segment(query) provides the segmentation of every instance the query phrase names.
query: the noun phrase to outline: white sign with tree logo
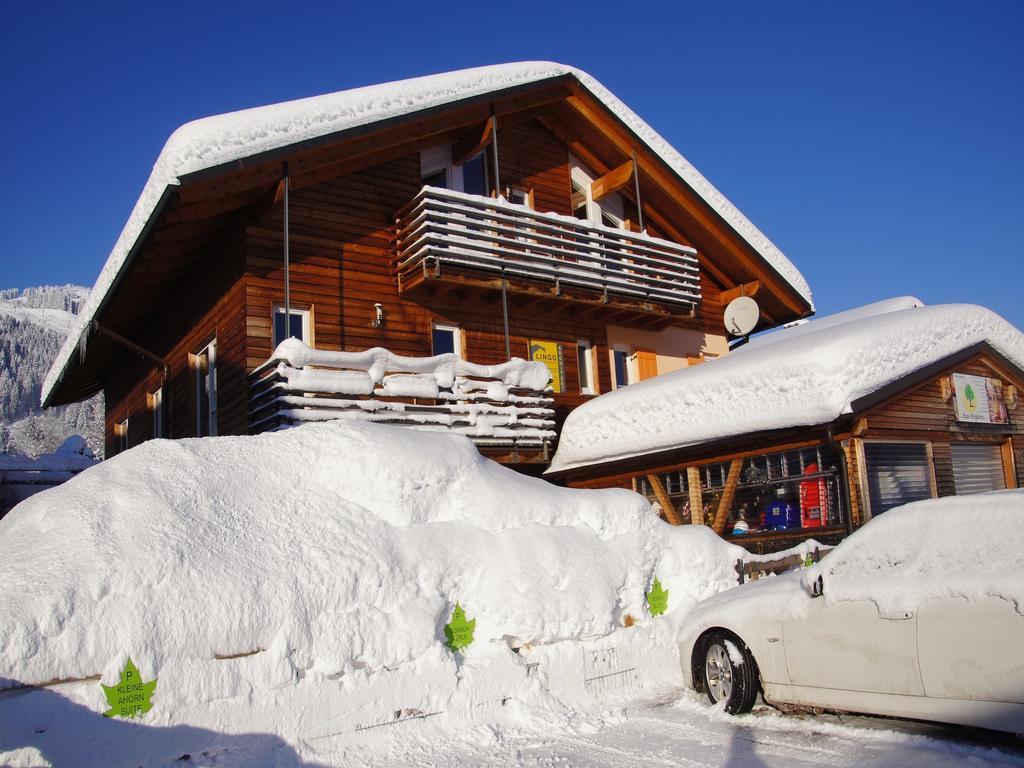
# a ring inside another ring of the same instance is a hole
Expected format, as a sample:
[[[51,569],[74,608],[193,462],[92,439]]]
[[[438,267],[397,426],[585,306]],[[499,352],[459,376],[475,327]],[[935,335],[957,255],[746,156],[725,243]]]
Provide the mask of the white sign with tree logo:
[[[996,379],[973,375],[954,373],[952,377],[955,399],[956,417],[958,421],[980,423],[1007,423],[1006,411],[1002,396],[1002,382]]]

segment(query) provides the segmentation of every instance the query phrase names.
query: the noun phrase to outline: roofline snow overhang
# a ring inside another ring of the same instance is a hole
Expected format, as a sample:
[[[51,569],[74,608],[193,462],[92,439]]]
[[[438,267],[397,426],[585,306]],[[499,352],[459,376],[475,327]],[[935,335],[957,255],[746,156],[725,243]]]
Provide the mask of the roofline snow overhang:
[[[733,233],[738,240],[746,244],[768,273],[775,277],[780,285],[786,287],[797,301],[806,308],[806,312],[797,319],[811,316],[815,314],[813,303],[809,301],[762,255],[756,246],[752,243],[730,223],[690,184],[657,152],[652,150],[650,154],[653,160],[688,189],[692,191],[704,204],[712,216],[728,231]],[[598,105],[639,145],[650,148],[650,144],[636,133],[624,120],[606,105],[604,101],[581,81],[573,76],[573,81]]]
[[[650,143],[639,135],[600,97],[596,94],[573,72],[566,72],[440,104],[277,147],[179,176],[176,184],[166,184],[159,199],[93,314],[92,319],[100,319],[125,275],[176,191],[183,187],[242,170],[277,161],[287,156],[411,123],[460,108],[470,107],[561,84],[578,87],[637,144],[647,148],[651,157],[685,188],[692,191],[713,217],[745,244],[767,273],[777,278],[778,284],[788,290],[800,305],[806,307],[805,317],[814,314],[813,304],[760,253],[759,249],[723,217],[721,213],[653,148]],[[60,399],[57,395],[73,360],[70,355],[63,365],[55,383],[47,393],[42,405],[48,407],[73,401]],[[103,387],[101,383],[93,390],[79,397],[86,397]]]
[[[795,441],[805,434],[807,440],[817,440],[824,430],[832,430],[839,435],[849,429],[854,421],[877,407],[919,385],[941,375],[953,367],[984,355],[1024,381],[1024,371],[984,340],[916,370],[901,378],[852,401],[850,412],[841,414],[831,421],[817,424],[799,425],[724,437],[719,439],[660,448],[639,455],[577,465],[560,470],[544,472],[544,478],[558,482],[572,482],[578,480],[604,479],[615,476],[656,472],[672,465],[713,462],[745,444],[765,444],[770,451],[772,444]]]
[[[211,179],[229,172],[243,170],[282,159],[298,152],[312,150],[428,118],[441,115],[454,109],[469,107],[485,104],[498,98],[506,98],[543,87],[579,81],[572,73],[564,73],[491,91],[352,127],[296,142],[182,175],[178,178],[182,186]]]
[[[453,109],[470,107],[534,90],[561,84],[578,86],[635,144],[651,149],[649,155],[666,172],[694,194],[704,205],[712,217],[726,230],[747,246],[766,272],[780,285],[784,287],[805,310],[797,319],[815,314],[812,302],[805,298],[760,252],[755,246],[711,205],[703,197],[693,186],[638,134],[577,76],[570,72],[516,85],[438,105],[292,143],[183,175],[179,179],[181,186],[202,182],[233,171],[238,171],[281,160],[298,152],[308,151],[443,114]]]

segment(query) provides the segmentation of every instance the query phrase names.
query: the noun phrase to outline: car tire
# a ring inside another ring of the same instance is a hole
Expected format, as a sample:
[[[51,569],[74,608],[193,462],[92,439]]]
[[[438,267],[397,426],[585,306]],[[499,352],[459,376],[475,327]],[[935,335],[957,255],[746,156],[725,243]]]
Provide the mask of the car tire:
[[[701,651],[697,660],[700,668],[704,690],[713,705],[725,700],[724,710],[730,714],[742,714],[750,711],[754,705],[758,691],[759,673],[754,659],[746,645],[737,637],[729,633],[719,631],[709,634],[701,645]],[[730,644],[733,650],[730,654]]]

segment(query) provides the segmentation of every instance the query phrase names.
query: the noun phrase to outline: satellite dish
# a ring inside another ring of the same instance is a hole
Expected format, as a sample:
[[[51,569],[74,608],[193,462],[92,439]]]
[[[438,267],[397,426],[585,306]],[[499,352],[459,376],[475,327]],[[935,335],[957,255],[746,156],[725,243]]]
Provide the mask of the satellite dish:
[[[760,316],[759,306],[753,298],[748,296],[740,296],[729,303],[724,312],[724,323],[727,331],[734,336],[747,336],[756,326]]]

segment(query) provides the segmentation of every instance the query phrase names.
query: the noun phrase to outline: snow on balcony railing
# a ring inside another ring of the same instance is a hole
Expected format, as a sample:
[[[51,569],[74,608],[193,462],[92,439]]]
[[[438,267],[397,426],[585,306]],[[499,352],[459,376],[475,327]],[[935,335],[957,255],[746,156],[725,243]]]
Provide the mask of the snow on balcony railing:
[[[550,396],[550,373],[545,365],[516,358],[496,366],[476,365],[451,354],[420,358],[398,356],[381,347],[355,353],[314,350],[295,338],[281,342],[270,358],[250,375],[250,429],[260,431],[302,422],[341,419],[364,420],[402,425],[424,430],[447,431],[468,436],[480,445],[546,449],[555,439],[553,401]]]
[[[698,264],[695,249],[640,233],[600,226],[555,213],[543,213],[499,199],[477,196],[426,186],[397,217],[396,240],[397,270],[401,286],[419,273],[439,278],[446,266],[476,270],[554,283],[557,291],[561,286],[579,288],[638,301],[693,307],[701,298]]]

